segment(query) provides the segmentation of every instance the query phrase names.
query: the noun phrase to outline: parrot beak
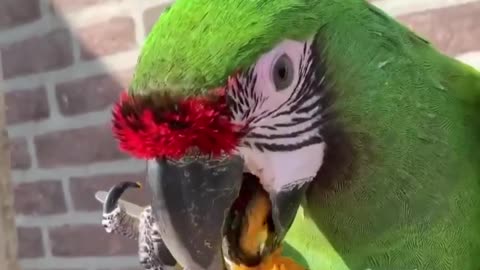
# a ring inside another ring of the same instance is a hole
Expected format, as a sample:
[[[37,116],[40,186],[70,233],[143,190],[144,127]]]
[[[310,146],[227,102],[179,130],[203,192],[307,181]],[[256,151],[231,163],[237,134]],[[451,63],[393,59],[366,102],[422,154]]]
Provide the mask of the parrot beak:
[[[227,269],[225,264],[255,266],[277,249],[283,240],[295,217],[302,197],[305,191],[304,187],[277,193],[267,193],[254,175],[245,172],[243,158],[233,155],[217,159],[202,158],[176,161],[168,159],[157,159],[148,161],[147,178],[153,194],[152,208],[160,229],[161,237],[177,262],[185,269],[220,270]],[[252,243],[250,239],[261,239]],[[257,202],[263,202],[263,207]]]
[[[270,194],[270,198],[272,205],[272,218],[275,228],[275,242],[274,246],[278,246],[283,240],[291,226],[294,220],[302,200],[307,188],[307,185],[303,185],[301,186],[295,187],[290,190],[277,192],[273,194]]]
[[[217,270],[225,269],[222,253],[222,229],[231,206],[237,197],[242,184],[243,160],[235,155],[213,160],[200,158],[196,159],[175,161],[164,159],[149,160],[148,165],[148,172],[147,179],[153,193],[153,211],[158,221],[162,238],[174,257],[184,269],[194,269]]]

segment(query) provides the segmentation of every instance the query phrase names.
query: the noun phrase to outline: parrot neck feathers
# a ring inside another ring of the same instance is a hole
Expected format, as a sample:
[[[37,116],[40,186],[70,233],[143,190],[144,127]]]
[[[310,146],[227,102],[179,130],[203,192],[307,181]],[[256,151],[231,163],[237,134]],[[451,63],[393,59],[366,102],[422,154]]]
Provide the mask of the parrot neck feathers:
[[[190,97],[170,104],[157,102],[157,100],[169,100],[164,97],[158,98],[154,96],[134,96],[124,92],[113,108],[113,133],[119,144],[120,149],[137,158],[144,159],[152,159],[162,157],[177,159],[182,157],[189,153],[193,145],[202,154],[216,156],[231,152],[239,145],[240,135],[239,128],[230,121],[229,111],[222,92],[216,98],[206,97]]]

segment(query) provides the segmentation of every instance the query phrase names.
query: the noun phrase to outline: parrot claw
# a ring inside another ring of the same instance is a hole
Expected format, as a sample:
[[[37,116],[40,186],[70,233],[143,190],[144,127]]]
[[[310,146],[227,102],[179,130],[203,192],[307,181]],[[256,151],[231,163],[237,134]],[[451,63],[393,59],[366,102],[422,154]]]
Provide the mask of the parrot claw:
[[[109,192],[103,191],[97,191],[95,194],[96,199],[103,204],[103,214],[102,223],[107,233],[117,233],[138,240],[139,250],[138,249],[139,262],[145,270],[176,270],[181,269],[160,237],[159,229],[155,218],[152,214],[151,206],[142,207],[136,204],[120,199],[120,197],[127,187],[134,187],[141,188],[140,184],[131,182],[123,182],[111,188]]]

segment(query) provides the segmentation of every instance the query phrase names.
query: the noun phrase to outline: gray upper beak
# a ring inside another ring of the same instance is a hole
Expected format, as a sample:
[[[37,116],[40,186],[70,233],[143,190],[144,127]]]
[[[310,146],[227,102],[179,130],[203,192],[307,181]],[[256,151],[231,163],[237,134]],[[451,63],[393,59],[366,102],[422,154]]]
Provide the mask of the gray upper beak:
[[[148,182],[151,187],[154,196],[152,206],[160,227],[161,236],[171,253],[184,269],[201,270],[218,270],[225,269],[222,253],[222,230],[229,210],[238,195],[242,184],[243,160],[237,156],[229,156],[214,160],[199,158],[186,161],[172,161],[164,159],[151,160],[148,164]]]

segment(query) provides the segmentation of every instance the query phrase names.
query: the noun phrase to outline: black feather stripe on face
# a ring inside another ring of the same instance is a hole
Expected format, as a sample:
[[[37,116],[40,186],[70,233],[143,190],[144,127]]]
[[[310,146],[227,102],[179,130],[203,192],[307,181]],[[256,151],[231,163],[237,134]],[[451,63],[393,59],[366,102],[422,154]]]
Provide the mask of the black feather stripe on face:
[[[305,42],[298,68],[299,77],[293,90],[287,99],[275,108],[268,110],[262,109],[268,97],[264,96],[261,91],[255,91],[257,84],[258,76],[255,71],[255,65],[249,68],[232,79],[233,83],[229,84],[228,94],[230,107],[233,115],[235,115],[238,121],[244,121],[248,130],[243,141],[243,145],[261,151],[278,152],[293,151],[314,144],[318,144],[325,141],[321,133],[324,123],[323,112],[327,110],[325,99],[328,99],[329,85],[326,79],[326,68],[324,60],[318,51],[318,43]],[[287,116],[291,116],[288,121],[279,122],[278,119]],[[304,138],[301,142],[298,138]],[[265,129],[271,131],[266,133]]]

